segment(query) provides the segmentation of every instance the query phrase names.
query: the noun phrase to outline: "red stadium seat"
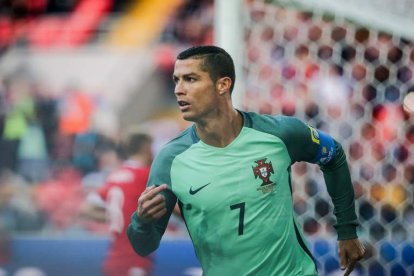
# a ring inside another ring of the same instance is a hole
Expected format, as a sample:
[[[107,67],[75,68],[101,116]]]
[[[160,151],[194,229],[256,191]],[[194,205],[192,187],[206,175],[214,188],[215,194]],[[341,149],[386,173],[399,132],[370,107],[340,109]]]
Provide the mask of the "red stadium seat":
[[[65,17],[50,16],[44,17],[36,21],[29,26],[28,35],[28,41],[32,46],[42,48],[54,46],[59,46],[70,47],[82,45],[83,43],[87,42],[101,21],[105,16],[109,10],[112,2],[108,0],[82,0],[77,5],[72,13]]]
[[[4,17],[0,17],[0,48],[4,47],[12,43],[13,39],[13,31],[12,24],[9,18]]]
[[[68,19],[66,19],[60,35],[57,44],[64,46],[78,46],[88,41],[94,31],[98,26],[101,21],[105,16],[109,10],[111,6],[111,1],[107,0],[83,0],[78,4],[73,12],[69,15]]]
[[[28,28],[27,38],[30,45],[36,47],[41,48],[45,48],[56,45],[56,39],[59,35],[62,27],[64,23],[63,19],[61,17],[57,17],[47,16],[49,17],[44,17],[32,23]]]

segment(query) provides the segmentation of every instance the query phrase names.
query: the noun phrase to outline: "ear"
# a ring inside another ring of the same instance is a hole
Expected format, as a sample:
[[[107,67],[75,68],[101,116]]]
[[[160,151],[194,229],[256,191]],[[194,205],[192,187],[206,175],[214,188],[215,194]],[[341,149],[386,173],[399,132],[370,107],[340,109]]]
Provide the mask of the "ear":
[[[216,87],[220,95],[231,92],[230,91],[231,83],[232,83],[231,79],[228,77],[223,77],[219,79],[218,79],[216,83]]]

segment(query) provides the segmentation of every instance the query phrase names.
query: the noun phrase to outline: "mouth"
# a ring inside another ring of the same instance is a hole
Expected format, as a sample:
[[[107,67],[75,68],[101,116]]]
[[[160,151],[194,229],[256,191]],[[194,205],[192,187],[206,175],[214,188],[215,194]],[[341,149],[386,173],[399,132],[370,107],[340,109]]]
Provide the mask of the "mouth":
[[[188,102],[184,101],[178,101],[178,104],[181,111],[183,111],[187,110],[190,106],[190,104]]]

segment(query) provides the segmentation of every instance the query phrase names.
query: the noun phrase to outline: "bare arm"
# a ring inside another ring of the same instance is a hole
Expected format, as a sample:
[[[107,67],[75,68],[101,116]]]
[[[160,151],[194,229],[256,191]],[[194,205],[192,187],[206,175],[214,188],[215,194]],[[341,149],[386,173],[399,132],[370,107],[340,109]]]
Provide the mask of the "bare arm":
[[[90,219],[101,222],[107,222],[106,209],[99,206],[94,206],[93,204],[87,203],[89,204],[86,204],[81,208],[80,215],[81,218],[85,218]]]
[[[85,201],[81,207],[80,210],[79,217],[85,219],[91,219],[100,222],[106,222],[107,220],[107,212],[105,207],[101,205],[89,201]]]

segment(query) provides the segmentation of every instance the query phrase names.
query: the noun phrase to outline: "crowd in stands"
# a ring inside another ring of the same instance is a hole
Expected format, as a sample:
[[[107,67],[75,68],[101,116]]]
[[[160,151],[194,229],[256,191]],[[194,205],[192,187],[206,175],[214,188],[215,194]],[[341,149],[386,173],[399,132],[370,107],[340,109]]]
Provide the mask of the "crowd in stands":
[[[120,164],[117,136],[100,132],[96,126],[101,123],[97,114],[102,99],[94,96],[73,84],[62,91],[51,91],[47,84],[40,83],[28,72],[23,70],[0,78],[0,231],[10,232],[67,231],[79,228],[105,233],[105,226],[78,220],[77,214],[86,194],[102,185],[107,175]],[[11,1],[0,2],[0,44],[5,48],[11,46],[20,39],[19,35],[27,38],[29,26],[57,15],[67,16],[74,13],[89,2],[108,2],[107,11],[113,13],[124,11],[132,1],[91,1],[87,0],[67,1],[40,0],[36,1]],[[169,44],[198,44],[211,42],[212,22],[212,1],[188,1],[180,6],[176,14],[167,25],[160,40]],[[163,130],[168,129],[170,133],[178,133],[180,126],[161,124],[160,128],[151,127],[162,136]],[[157,150],[161,146],[159,141],[163,142],[172,137],[154,137]],[[25,29],[20,33],[17,27]],[[23,43],[28,48],[31,44]],[[195,27],[199,32],[193,32]]]
[[[92,115],[97,104],[97,100],[90,97],[83,91],[71,88],[58,96],[34,82],[23,72],[3,79],[0,94],[2,98],[2,112],[3,130],[0,139],[0,182],[2,194],[2,206],[1,211],[10,215],[1,216],[1,227],[10,231],[23,231],[40,230],[52,221],[52,227],[61,227],[64,223],[58,219],[69,219],[68,213],[63,214],[57,218],[53,219],[61,208],[67,212],[76,212],[76,203],[82,199],[81,181],[82,177],[93,171],[101,170],[99,166],[104,166],[106,156],[109,149],[115,151],[115,141],[94,131],[91,122]],[[78,195],[78,200],[68,198]],[[69,200],[62,201],[63,197]]]
[[[2,125],[0,143],[0,230],[12,233],[30,233],[42,231],[56,233],[75,230],[93,232],[103,234],[107,232],[106,224],[90,222],[78,219],[79,210],[87,194],[103,185],[108,175],[121,165],[123,158],[119,146],[120,133],[102,131],[98,126],[104,124],[96,114],[103,99],[75,86],[68,87],[66,91],[56,93],[48,90],[47,86],[38,84],[26,73],[20,72],[3,79],[0,90],[1,104],[0,112]],[[176,124],[166,126],[161,122],[159,128],[157,123],[145,128],[151,129],[161,136],[154,139],[154,148],[158,149],[163,143],[181,130]],[[170,230],[179,230],[177,225],[171,225]]]

